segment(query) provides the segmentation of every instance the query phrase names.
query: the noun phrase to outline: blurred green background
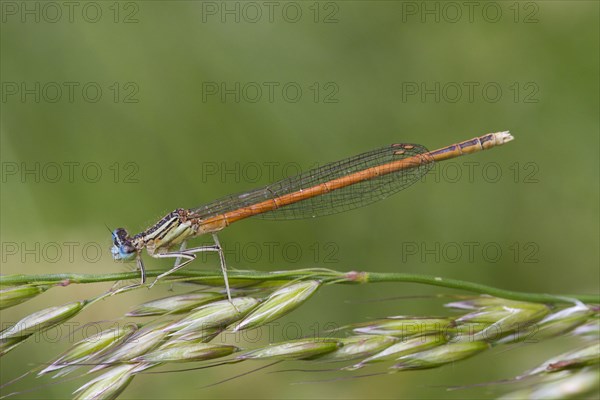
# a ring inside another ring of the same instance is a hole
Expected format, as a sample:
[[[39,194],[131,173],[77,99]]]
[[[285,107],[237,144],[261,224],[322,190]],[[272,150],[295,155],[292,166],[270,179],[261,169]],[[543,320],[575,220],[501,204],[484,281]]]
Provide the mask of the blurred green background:
[[[438,165],[423,182],[370,207],[320,219],[282,222],[248,220],[234,225],[220,234],[231,267],[271,270],[317,267],[350,270],[414,272],[468,280],[515,290],[555,293],[599,293],[599,6],[597,2],[476,2],[472,9],[460,3],[372,1],[302,2],[224,2],[167,1],[46,3],[3,1],[1,35],[1,210],[2,274],[123,271],[129,267],[112,262],[108,229],[123,226],[136,234],[176,207],[193,207],[225,195],[254,188],[290,173],[397,142],[419,143],[433,149],[490,132],[510,130],[517,139],[504,147]],[[443,387],[511,377],[558,353],[570,341],[556,340],[511,351],[494,350],[450,368],[296,386],[298,381],[349,375],[259,372],[206,390],[199,387],[235,375],[259,364],[219,368],[135,379],[121,398],[476,398],[497,396],[499,387],[447,392]],[[374,284],[326,288],[250,346],[300,335],[311,335],[329,322],[341,325],[391,315],[440,315],[442,300],[420,299],[367,302],[388,297],[440,294],[452,291],[407,284]],[[0,360],[3,383],[62,352],[70,343],[65,330],[59,341],[41,338],[18,348]],[[3,326],[43,307],[94,296],[111,286],[97,284],[55,288],[32,301],[1,313]],[[116,319],[135,304],[167,293],[165,287],[115,297],[76,318],[76,323]],[[67,398],[80,381],[46,387],[21,397]],[[217,268],[217,259],[208,257],[189,268]],[[15,390],[31,387],[42,381],[31,380],[15,385]],[[147,266],[166,268],[169,264],[147,259]],[[299,334],[282,330],[288,324],[301,328]]]

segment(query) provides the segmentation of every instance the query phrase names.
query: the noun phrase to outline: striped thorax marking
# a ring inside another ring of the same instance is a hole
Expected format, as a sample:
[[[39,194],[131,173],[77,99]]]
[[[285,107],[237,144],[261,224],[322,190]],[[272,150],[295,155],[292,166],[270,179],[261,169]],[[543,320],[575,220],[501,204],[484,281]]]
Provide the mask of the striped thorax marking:
[[[169,248],[175,245],[180,244],[188,238],[197,234],[197,230],[198,224],[193,220],[187,218],[188,210],[181,209],[177,209],[167,215],[154,225],[145,231],[135,236],[133,240],[137,248],[141,248],[145,247],[150,254],[167,252]]]

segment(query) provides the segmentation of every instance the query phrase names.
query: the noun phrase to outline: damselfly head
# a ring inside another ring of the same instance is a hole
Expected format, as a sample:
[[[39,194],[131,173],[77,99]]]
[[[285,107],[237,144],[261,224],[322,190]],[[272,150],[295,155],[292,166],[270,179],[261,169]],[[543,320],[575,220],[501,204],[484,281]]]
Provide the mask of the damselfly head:
[[[116,228],[112,233],[113,241],[113,245],[111,251],[114,260],[121,261],[129,261],[134,259],[137,253],[135,248],[132,244],[131,239],[127,232],[124,228]]]

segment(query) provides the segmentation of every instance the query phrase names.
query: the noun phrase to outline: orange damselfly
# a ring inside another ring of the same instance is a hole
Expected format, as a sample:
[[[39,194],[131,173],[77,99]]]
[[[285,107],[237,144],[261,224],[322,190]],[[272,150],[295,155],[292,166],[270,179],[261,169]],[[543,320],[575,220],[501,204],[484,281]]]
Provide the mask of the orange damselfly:
[[[406,188],[416,182],[429,171],[433,163],[488,149],[511,141],[514,137],[508,132],[495,132],[431,151],[418,144],[395,144],[319,167],[293,177],[287,178],[258,189],[225,197],[200,207],[189,209],[176,209],[145,231],[131,237],[123,227],[112,231],[113,241],[112,253],[115,260],[130,261],[135,259],[141,274],[142,285],[145,281],[145,271],[141,256],[143,248],[153,258],[177,258],[174,267],[158,276],[154,282],[182,268],[196,258],[198,252],[215,252],[219,254],[221,267],[228,296],[231,300],[224,255],[216,233],[234,222],[253,216],[271,219],[296,219],[328,215],[367,205]],[[186,248],[187,239],[205,234],[212,234],[214,245],[191,248]],[[181,245],[177,251],[170,250],[176,245]]]

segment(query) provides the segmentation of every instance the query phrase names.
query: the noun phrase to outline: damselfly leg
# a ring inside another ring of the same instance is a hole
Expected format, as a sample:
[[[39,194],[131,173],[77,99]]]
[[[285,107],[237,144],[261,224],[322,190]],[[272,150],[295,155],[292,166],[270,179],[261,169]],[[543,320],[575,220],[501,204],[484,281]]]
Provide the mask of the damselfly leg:
[[[220,264],[223,276],[227,294],[228,298],[230,302],[232,301],[230,293],[229,280],[228,282],[227,268],[225,259],[223,251],[217,236],[214,232],[212,236],[216,246],[217,246],[220,260]]]
[[[181,244],[180,249],[179,247],[179,252],[183,252],[186,248],[187,246],[187,242],[185,239]],[[181,257],[178,257],[175,261],[174,266],[172,267],[176,268],[179,265],[181,261]],[[173,286],[172,283],[169,290],[171,291],[173,290]]]
[[[145,270],[141,257],[141,255],[138,255],[136,259],[136,263],[138,268],[140,271],[141,278],[141,282],[140,285],[143,285],[146,281],[146,275]]]
[[[217,235],[213,233],[212,236],[215,244],[213,245],[186,249],[184,242],[181,247],[185,250],[181,250],[174,252],[153,254],[152,257],[159,258],[176,258],[174,267],[158,276],[150,286],[151,289],[157,282],[159,280],[186,266],[187,264],[196,259],[197,253],[206,252],[217,252],[220,260],[220,265],[224,279],[227,295],[230,302],[231,302],[231,296],[227,273],[226,263],[223,251],[219,241]],[[181,263],[179,262],[182,258],[186,260]]]
[[[185,251],[187,245],[187,241],[183,241],[181,244],[179,251],[180,252],[184,252],[184,249]],[[174,267],[175,269],[179,264],[181,261],[181,257],[179,257],[175,260]]]
[[[132,284],[124,286],[115,291],[115,289],[120,281],[115,282],[109,291],[112,292],[113,295],[137,287],[144,285],[146,281],[146,274],[142,259],[139,253],[136,257],[136,265],[140,272],[141,280],[139,284]]]

